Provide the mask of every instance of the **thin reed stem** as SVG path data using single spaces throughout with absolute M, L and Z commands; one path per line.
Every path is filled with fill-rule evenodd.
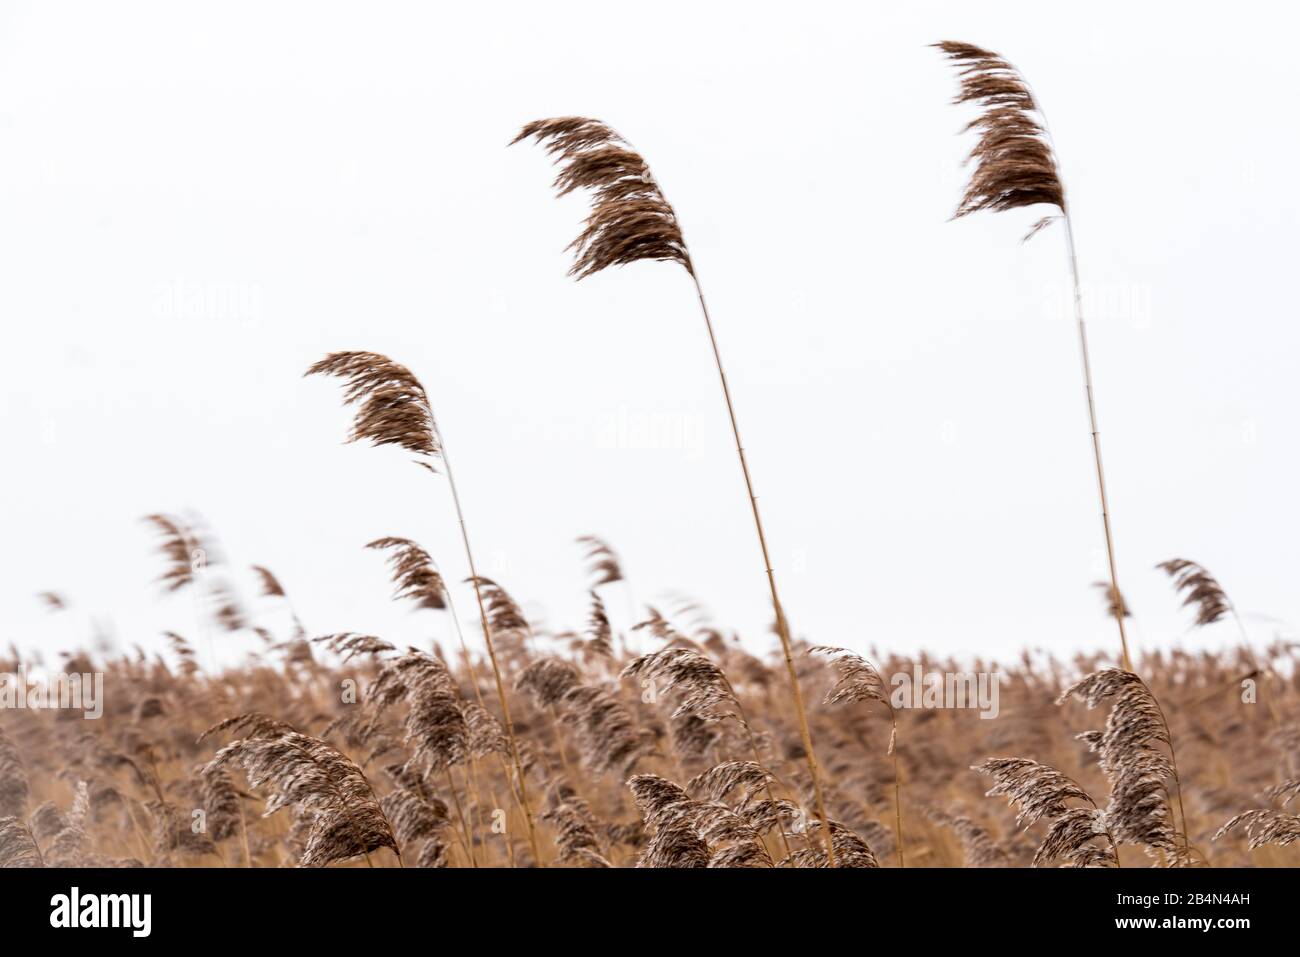
M 692 277 L 708 334 L 725 401 L 758 537 L 776 620 L 777 631 L 782 647 L 814 794 L 816 811 L 825 839 L 829 867 L 835 865 L 833 842 L 825 807 L 820 778 L 804 704 L 793 659 L 792 644 L 786 619 L 780 600 L 753 484 L 738 426 L 736 414 L 718 344 L 702 289 L 698 280 L 692 272 Z
M 1103 463 L 1091 365 L 1074 233 L 1064 181 L 1060 173 L 1060 161 L 1048 118 L 1036 93 L 1026 78 L 1020 76 L 1042 121 L 1042 129 L 1051 152 L 1060 191 L 1060 208 L 1065 230 L 1067 255 L 1069 261 L 1074 312 L 1077 326 L 1082 370 L 1097 483 L 1109 570 L 1112 600 L 1111 605 L 1121 640 L 1122 666 L 1126 671 L 1133 672 L 1125 625 L 1125 607 L 1118 581 L 1116 556 Z
M 903 845 L 903 833 L 901 815 L 901 790 L 897 748 L 897 726 L 896 717 L 891 706 L 891 741 L 890 752 L 893 766 L 895 802 L 896 834 L 896 841 L 900 868 L 905 868 L 905 859 Z
M 1102 457 L 1099 428 L 1096 411 L 1090 359 L 1071 216 L 1063 197 L 1062 209 L 1071 274 L 1075 315 L 1077 323 L 1084 381 L 1102 520 L 1105 537 L 1112 594 L 1120 595 L 1117 572 L 1115 550 Z M 1123 666 L 1126 671 L 1133 672 L 1124 620 L 1123 601 L 1113 601 L 1112 605 L 1121 641 Z
M 536 837 L 534 819 L 527 796 L 526 782 L 503 680 L 495 650 L 492 634 L 460 500 L 446 446 L 442 443 L 441 455 L 457 516 L 471 579 L 480 615 L 486 647 L 491 665 L 509 744 L 515 774 L 518 780 L 518 793 L 511 787 L 512 794 L 518 799 L 525 818 L 530 843 L 537 866 L 544 866 Z M 438 428 L 434 423 L 433 427 L 436 433 Z
M 1245 627 L 1243 619 L 1230 599 L 1228 599 L 1228 608 L 1238 628 L 1248 658 L 1258 681 L 1263 682 L 1271 678 L 1273 673 L 1273 668 L 1271 660 L 1267 675 L 1260 664 L 1254 652 L 1249 635 Z M 1275 727 L 1280 727 L 1281 722 L 1272 701 L 1272 689 L 1271 685 L 1265 689 L 1264 701 L 1271 721 Z
M 1124 620 L 1124 605 L 1118 583 L 1114 540 L 1104 473 L 1089 352 L 1071 215 L 1047 116 L 1027 79 L 1008 61 L 997 54 L 966 43 L 945 41 L 935 44 L 959 69 L 960 91 L 954 103 L 978 103 L 985 111 L 966 128 L 980 130 L 979 140 L 968 158 L 975 164 L 954 219 L 983 210 L 1002 211 L 1045 204 L 1057 207 L 1064 222 L 1096 476 L 1109 565 L 1111 606 L 1120 633 L 1123 670 L 1133 673 Z M 1029 238 L 1058 217 L 1048 216 L 1039 220 L 1024 238 Z
M 443 595 L 450 615 L 460 648 L 462 656 L 477 704 L 487 711 L 479 685 L 478 675 L 468 649 L 451 594 L 449 589 L 444 588 Z
M 447 784 L 464 836 L 464 846 L 472 867 L 477 869 L 478 863 L 473 848 L 473 839 L 457 790 L 454 779 L 451 773 L 451 765 L 446 765 L 445 770 Z

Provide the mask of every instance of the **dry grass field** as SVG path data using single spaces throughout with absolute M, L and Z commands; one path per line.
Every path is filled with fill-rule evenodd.
M 504 584 L 482 576 L 431 397 L 413 371 L 376 352 L 333 352 L 307 371 L 337 381 L 354 416 L 350 442 L 398 447 L 415 459 L 458 520 L 463 540 L 424 548 L 408 538 L 381 538 L 368 546 L 389 565 L 396 595 L 457 640 L 412 648 L 392 636 L 308 633 L 272 571 L 257 568 L 258 599 L 238 595 L 204 527 L 181 515 L 148 516 L 159 537 L 162 590 L 195 597 L 195 632 L 144 638 L 132 654 L 91 649 L 37 670 L 15 650 L 0 660 L 0 863 L 7 866 L 350 867 L 1105 867 L 1297 866 L 1300 819 L 1286 808 L 1300 791 L 1300 681 L 1295 646 L 1279 641 L 1215 654 L 1159 653 L 1130 642 L 1118 573 L 1082 306 L 1075 307 L 1098 501 L 1109 569 L 1097 613 L 1113 617 L 1118 639 L 1104 656 L 956 662 L 863 648 L 851 625 L 839 640 L 858 651 L 809 644 L 786 617 L 719 347 L 696 268 L 675 214 L 641 155 L 599 120 L 565 117 L 528 123 L 515 140 L 539 143 L 557 163 L 556 191 L 589 196 L 591 211 L 573 247 L 575 278 L 647 259 L 683 269 L 697 298 L 731 427 L 759 548 L 753 568 L 770 591 L 771 634 L 738 636 L 690 605 L 638 609 L 636 626 L 613 627 L 605 603 L 631 603 L 617 553 L 597 538 L 580 539 L 590 571 L 590 618 L 561 633 L 533 625 Z M 965 43 L 939 45 L 960 72 L 959 103 L 977 106 L 971 178 L 956 215 L 1049 206 L 1030 233 L 1064 233 L 1075 290 L 1079 284 L 1066 196 L 1047 129 L 1026 83 L 1006 60 Z M 1174 558 L 1161 565 L 1194 627 L 1239 619 L 1226 590 L 1198 563 Z M 458 609 L 431 551 L 463 557 L 475 601 Z M 219 668 L 209 647 L 234 634 L 259 637 L 259 653 Z M 63 708 L 17 699 L 43 687 Z
M 247 665 L 208 674 L 187 640 L 171 635 L 171 652 L 104 659 L 87 653 L 63 661 L 64 672 L 103 673 L 102 718 L 87 721 L 79 710 L 19 709 L 0 711 L 0 858 L 11 864 L 271 867 L 301 865 L 498 867 L 715 866 L 824 866 L 827 861 L 800 732 L 779 651 L 764 660 L 687 608 L 652 615 L 630 640 L 648 653 L 633 658 L 610 628 L 600 596 L 620 597 L 618 561 L 597 544 L 591 621 L 571 633 L 538 633 L 499 585 L 482 583 L 525 786 L 519 788 L 489 661 L 456 648 L 399 649 L 371 636 L 271 635 L 249 608 L 233 608 L 184 561 L 169 569 L 172 584 L 206 591 L 214 628 L 255 629 L 266 649 Z M 1144 656 L 1131 683 L 1098 660 L 957 663 L 884 657 L 873 670 L 863 659 L 818 653 L 796 641 L 794 659 L 807 707 L 838 866 L 1027 866 L 1031 864 L 1295 866 L 1300 820 L 1279 808 L 1300 784 L 1300 695 L 1293 646 L 1229 653 Z M 894 674 L 910 675 L 1000 671 L 997 718 L 966 708 L 890 707 Z M 398 549 L 401 595 L 440 615 L 424 561 Z M 289 599 L 267 573 L 264 596 L 250 606 L 272 610 Z M 1235 814 L 1278 807 L 1218 838 L 1215 833 Z M 1059 705 L 1066 688 L 1088 675 L 1101 675 Z M 986 761 L 1010 758 L 1039 763 L 994 768 Z M 984 796 L 996 784 L 1019 802 Z M 1249 850 L 1246 824 L 1266 842 Z M 1241 700 L 1253 682 L 1259 701 Z

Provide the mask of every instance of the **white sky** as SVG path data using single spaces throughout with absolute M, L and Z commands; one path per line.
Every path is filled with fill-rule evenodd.
M 601 534 L 621 552 L 638 601 L 682 591 L 760 642 L 771 611 L 711 357 L 688 279 L 676 266 L 643 263 L 575 284 L 564 273 L 585 203 L 551 197 L 552 166 L 537 147 L 504 145 L 527 119 L 579 113 L 608 120 L 646 155 L 681 219 L 715 317 L 789 613 L 796 630 L 821 643 L 1006 656 L 1027 645 L 1062 651 L 1115 643 L 1091 585 L 1104 566 L 1074 327 L 1065 312 L 1065 256 L 1059 227 L 1018 245 L 1036 210 L 947 222 L 961 189 L 964 111 L 952 107 L 953 73 L 927 43 L 951 37 L 989 46 L 1019 63 L 1050 115 L 1076 220 L 1122 584 L 1136 613 L 1139 649 L 1232 638 L 1232 630 L 1194 637 L 1156 561 L 1185 554 L 1216 571 L 1260 639 L 1300 619 L 1297 471 L 1296 189 L 1294 13 L 1248 4 L 1208 7 L 1093 3 L 1083 12 L 1040 4 L 656 4 L 0 3 L 0 311 L 5 323 L 0 641 L 51 649 L 85 639 L 89 615 L 112 619 L 120 642 L 151 644 L 163 627 L 196 633 L 187 599 L 159 600 L 151 580 L 162 570 L 141 514 L 195 508 L 212 523 L 234 563 L 265 563 L 279 575 L 312 632 L 369 631 L 403 644 L 446 635 L 445 622 L 392 605 L 382 560 L 360 546 L 381 534 L 418 538 L 457 581 L 466 574 L 445 486 L 392 450 L 347 445 L 337 384 L 300 375 L 328 350 L 374 349 L 408 365 L 425 381 L 449 444 L 483 568 L 554 626 L 582 624 L 586 582 L 576 535 Z M 32 596 L 45 588 L 65 592 L 79 610 L 54 618 Z M 611 611 L 626 618 L 626 597 L 610 589 Z

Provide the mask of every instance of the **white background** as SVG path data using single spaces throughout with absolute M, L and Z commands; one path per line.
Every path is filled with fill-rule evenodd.
M 769 615 L 764 577 L 714 371 L 688 277 L 672 265 L 643 263 L 575 284 L 564 273 L 585 203 L 551 197 L 552 166 L 537 147 L 505 145 L 525 120 L 574 113 L 608 120 L 645 154 L 681 219 L 716 319 L 789 613 L 796 631 L 819 643 L 1006 657 L 1029 645 L 1062 654 L 1116 643 L 1091 583 L 1105 572 L 1074 327 L 1066 311 L 1066 261 L 1059 227 L 1018 245 L 1036 210 L 947 221 L 960 195 L 967 111 L 949 105 L 955 78 L 929 42 L 952 37 L 998 49 L 1028 75 L 1051 119 L 1076 222 L 1120 566 L 1141 650 L 1235 639 L 1231 626 L 1194 636 L 1156 561 L 1185 554 L 1216 571 L 1261 640 L 1300 620 L 1296 427 L 1296 23 L 1274 6 L 968 4 L 216 4 L 0 3 L 0 313 L 5 321 L 0 639 L 47 651 L 89 640 L 92 618 L 111 623 L 118 645 L 155 647 L 162 627 L 195 635 L 190 600 L 158 598 L 159 562 L 141 514 L 195 508 L 213 524 L 232 563 L 266 563 L 280 576 L 311 632 L 366 631 L 406 644 L 446 637 L 446 621 L 392 605 L 382 560 L 360 546 L 381 534 L 417 537 L 456 581 L 466 574 L 445 486 L 392 450 L 342 444 L 347 420 L 335 382 L 300 378 L 309 364 L 333 349 L 379 350 L 410 366 L 426 383 L 450 447 L 483 566 L 552 627 L 582 624 L 586 581 L 574 536 L 596 532 L 622 552 L 633 593 L 607 592 L 613 614 L 626 621 L 629 603 L 689 593 L 763 649 Z M 51 617 L 33 594 L 64 591 L 74 610 Z M 225 650 L 256 647 L 253 638 L 221 638 Z

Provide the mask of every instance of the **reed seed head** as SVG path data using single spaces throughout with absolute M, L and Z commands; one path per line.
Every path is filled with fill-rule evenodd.
M 975 103 L 982 111 L 965 129 L 978 131 L 979 137 L 968 158 L 975 165 L 954 218 L 984 210 L 1001 211 L 1040 204 L 1053 205 L 1064 211 L 1065 199 L 1056 164 L 1041 118 L 1041 113 L 1026 82 L 1014 66 L 1000 56 L 970 44 L 946 41 L 934 45 L 957 67 L 960 85 L 954 104 Z M 1030 235 L 1050 222 L 1050 218 L 1038 221 Z
M 530 137 L 545 147 L 561 168 L 553 185 L 561 197 L 581 188 L 590 191 L 592 206 L 583 230 L 568 248 L 575 254 L 570 274 L 581 280 L 612 265 L 623 265 L 641 260 L 674 261 L 693 274 L 693 266 L 674 211 L 661 192 L 646 162 L 618 133 L 598 120 L 579 117 L 563 117 L 529 122 L 512 141 L 512 145 Z

